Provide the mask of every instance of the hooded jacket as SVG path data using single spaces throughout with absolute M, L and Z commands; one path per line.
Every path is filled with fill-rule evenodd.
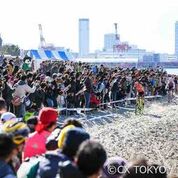
M 14 87 L 15 89 L 15 93 L 14 91 L 13 96 L 17 96 L 23 99 L 26 97 L 26 93 L 34 93 L 36 89 L 36 85 L 35 87 L 34 85 L 32 89 L 31 87 L 27 85 L 25 81 L 20 80 Z

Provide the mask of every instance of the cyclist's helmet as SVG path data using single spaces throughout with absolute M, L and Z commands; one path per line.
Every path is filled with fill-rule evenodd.
M 28 127 L 25 123 L 12 120 L 8 121 L 3 125 L 2 130 L 3 132 L 11 135 L 13 139 L 13 141 L 16 145 L 20 145 L 21 144 L 25 141 L 28 136 L 29 132 L 30 132 Z

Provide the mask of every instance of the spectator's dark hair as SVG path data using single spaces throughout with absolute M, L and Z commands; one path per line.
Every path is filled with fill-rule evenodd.
M 16 148 L 15 144 L 14 144 L 12 139 L 9 135 L 2 133 L 4 134 L 0 134 L 0 159 L 4 159 L 8 158 L 8 157 L 11 153 L 14 148 Z
M 0 98 L 0 111 L 7 108 L 7 106 L 5 100 L 2 98 Z
M 14 75 L 19 71 L 19 67 L 17 66 L 14 67 L 13 75 Z
M 23 81 L 25 81 L 27 79 L 26 75 L 21 75 L 20 79 Z
M 38 123 L 38 116 L 31 116 L 26 122 L 28 126 L 28 124 L 37 125 Z
M 77 164 L 79 168 L 79 169 L 84 175 L 89 176 L 96 174 L 99 172 L 107 158 L 106 152 L 102 145 L 99 143 L 94 141 L 88 140 L 84 142 L 83 142 L 80 147 L 77 154 Z
M 43 82 L 40 84 L 41 88 L 46 88 L 47 87 L 47 83 Z
M 79 121 L 75 119 L 69 119 L 65 120 L 64 124 L 63 124 L 61 129 L 62 129 L 69 125 L 74 125 L 76 127 L 83 128 L 83 126 L 80 121 Z
M 33 78 L 33 73 L 29 72 L 27 75 L 27 78 Z
M 51 76 L 51 74 L 49 70 L 47 73 L 46 71 L 46 76 Z

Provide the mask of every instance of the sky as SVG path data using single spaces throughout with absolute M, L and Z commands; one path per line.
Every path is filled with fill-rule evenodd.
M 22 49 L 37 49 L 40 43 L 39 40 L 40 39 L 39 35 L 38 24 L 42 24 L 44 37 L 47 43 L 52 43 L 56 46 L 66 47 L 78 52 L 78 22 L 79 18 L 89 18 L 90 22 L 90 51 L 92 52 L 96 50 L 104 48 L 104 34 L 114 32 L 114 23 L 118 23 L 118 30 L 120 35 L 121 41 L 127 41 L 131 44 L 136 45 L 140 48 L 150 51 L 161 52 L 174 53 L 174 37 L 175 33 L 174 31 L 175 21 L 178 20 L 178 0 L 0 0 L 0 32 L 5 44 L 6 43 L 11 43 L 19 45 Z

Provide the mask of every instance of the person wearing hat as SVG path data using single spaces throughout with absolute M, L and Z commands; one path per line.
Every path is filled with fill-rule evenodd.
M 38 118 L 38 123 L 35 129 L 36 131 L 27 139 L 24 150 L 24 159 L 27 158 L 29 158 L 36 155 L 40 155 L 46 152 L 46 145 L 45 145 L 47 138 L 50 134 L 56 127 L 56 122 L 58 117 L 58 113 L 56 109 L 51 108 L 47 107 L 45 107 L 40 110 Z
M 3 125 L 2 130 L 2 134 L 6 134 L 10 136 L 11 137 L 14 144 L 13 155 L 9 161 L 9 163 L 12 167 L 15 172 L 17 171 L 20 166 L 21 162 L 21 155 L 24 148 L 26 138 L 27 138 L 29 133 L 29 129 L 27 125 L 25 123 L 17 121 L 17 120 L 12 119 L 8 121 L 6 121 Z M 5 146 L 4 148 L 5 150 L 3 152 L 7 151 Z M 1 168 L 1 164 L 0 162 L 0 166 Z M 6 145 L 7 147 L 9 146 L 7 145 Z M 1 150 L 0 151 L 2 154 Z
M 15 144 L 13 142 L 12 137 L 11 137 L 7 134 L 0 134 L 0 176 L 1 178 L 4 177 L 15 178 L 16 176 L 15 177 L 15 172 L 9 164 L 9 163 L 13 156 L 13 151 L 15 148 Z
M 75 127 L 68 130 L 68 131 L 66 134 L 63 146 L 61 152 L 60 150 L 51 152 L 46 152 L 45 157 L 43 160 L 41 160 L 39 164 L 38 175 L 37 177 L 46 177 L 55 178 L 60 168 L 59 163 L 63 164 L 62 165 L 63 170 L 62 173 L 64 174 L 66 171 L 69 172 L 75 168 L 72 166 L 74 159 L 79 147 L 82 143 L 90 138 L 90 136 L 84 129 Z M 71 164 L 66 164 L 64 163 L 68 162 Z
M 0 132 L 2 128 L 4 123 L 9 120 L 14 119 L 16 119 L 16 117 L 13 113 L 9 112 L 5 112 L 1 115 L 0 120 Z
M 17 118 L 16 117 L 13 113 L 9 112 L 6 112 L 2 114 L 1 117 L 1 122 L 4 123 L 9 120 Z

